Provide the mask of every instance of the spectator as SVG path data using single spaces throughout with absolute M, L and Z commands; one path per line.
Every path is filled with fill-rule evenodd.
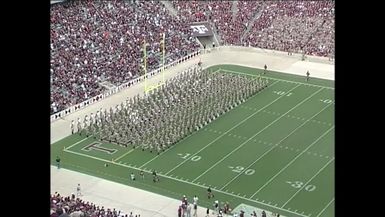
M 77 190 L 77 194 L 78 198 L 80 196 L 82 196 L 80 184 L 78 184 L 76 190 Z
M 266 217 L 266 213 L 263 209 L 262 213 L 262 217 Z
M 60 162 L 61 160 L 59 156 L 57 156 L 56 159 L 57 169 L 60 169 Z

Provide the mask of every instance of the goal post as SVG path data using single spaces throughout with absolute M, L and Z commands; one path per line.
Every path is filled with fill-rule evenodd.
M 143 49 L 143 57 L 144 77 L 145 85 L 144 90 L 146 94 L 150 91 L 156 89 L 164 84 L 165 84 L 165 73 L 164 75 L 165 69 L 165 55 L 166 51 L 165 40 L 165 33 L 162 33 L 162 36 L 160 42 L 160 46 L 162 50 L 162 57 L 161 64 L 162 62 L 161 70 L 162 76 L 161 81 L 156 84 L 149 84 L 148 78 L 147 65 L 147 54 L 146 49 L 147 45 L 145 40 L 144 42 Z

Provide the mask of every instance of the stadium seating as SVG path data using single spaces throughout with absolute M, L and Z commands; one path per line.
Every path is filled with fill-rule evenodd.
M 161 3 L 154 1 L 138 2 L 134 4 L 122 1 L 72 1 L 68 3 L 52 5 L 51 11 L 51 113 L 55 113 L 99 94 L 106 88 L 98 84 L 103 81 L 107 81 L 115 85 L 121 84 L 139 76 L 143 52 L 142 48 L 144 39 L 148 44 L 147 52 L 148 58 L 148 71 L 158 68 L 161 61 L 161 44 L 162 32 L 166 32 L 166 52 L 167 57 L 166 64 L 180 58 L 197 50 L 199 46 L 191 36 L 191 30 L 179 20 L 171 16 Z
M 74 194 L 70 196 L 62 196 L 57 192 L 50 197 L 50 206 L 51 212 L 50 217 L 58 217 L 65 213 L 72 217 L 81 217 L 85 216 L 92 217 L 128 217 L 130 214 L 125 214 L 121 211 L 114 208 L 105 208 L 102 206 L 97 206 L 96 204 L 84 201 L 79 198 L 76 198 Z M 140 217 L 139 213 L 134 215 L 137 217 Z
M 224 45 L 235 45 L 248 46 L 311 55 L 330 57 L 334 55 L 334 1 L 240 1 L 236 2 L 228 1 L 173 1 L 172 5 L 178 13 L 176 17 L 170 14 L 163 4 L 158 1 L 105 1 L 72 1 L 68 3 L 55 4 L 51 8 L 51 114 L 58 112 L 103 93 L 106 89 L 101 83 L 107 82 L 113 85 L 119 85 L 140 76 L 143 72 L 142 66 L 143 44 L 144 39 L 148 43 L 147 52 L 148 58 L 147 67 L 149 71 L 159 68 L 161 61 L 161 47 L 160 42 L 162 33 L 166 31 L 166 64 L 185 56 L 198 50 L 199 45 L 191 35 L 191 31 L 186 24 L 199 21 L 209 21 L 212 25 Z
M 245 38 L 243 45 L 283 51 L 290 51 L 296 53 L 303 53 L 308 55 L 329 56 L 334 53 L 334 1 L 266 1 L 264 7 L 262 14 L 254 23 L 250 31 Z

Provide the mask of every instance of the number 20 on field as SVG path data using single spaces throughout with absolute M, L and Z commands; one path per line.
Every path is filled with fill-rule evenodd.
M 281 96 L 283 95 L 290 96 L 294 93 L 290 92 L 288 93 L 284 91 L 273 91 L 273 93 L 274 93 Z
M 235 166 L 237 167 L 229 166 L 230 170 L 231 168 L 233 172 L 240 173 L 244 173 L 246 175 L 252 175 L 256 172 L 255 171 L 254 169 L 246 169 L 245 171 L 245 168 L 241 166 Z

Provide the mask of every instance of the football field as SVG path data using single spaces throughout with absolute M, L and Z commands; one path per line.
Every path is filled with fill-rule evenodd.
M 300 76 L 269 71 L 263 75 L 263 70 L 231 65 L 218 65 L 211 68 L 213 72 L 235 73 L 247 76 L 251 79 L 261 76 L 269 80 L 269 86 L 198 131 L 196 131 L 159 155 L 138 149 L 128 148 L 102 142 L 76 134 L 70 136 L 51 145 L 51 162 L 54 166 L 56 155 L 61 157 L 62 167 L 132 186 L 178 199 L 185 195 L 190 199 L 196 194 L 199 198 L 199 205 L 211 208 L 214 200 L 229 202 L 231 208 L 244 204 L 286 216 L 321 217 L 334 217 L 334 81 L 312 78 L 307 82 L 304 76 Z M 151 173 L 155 169 L 160 177 L 160 182 L 153 183 Z M 207 187 L 213 189 L 214 199 L 207 199 Z M 139 177 L 139 170 L 145 171 L 145 179 Z M 132 172 L 137 176 L 135 181 L 129 180 Z

